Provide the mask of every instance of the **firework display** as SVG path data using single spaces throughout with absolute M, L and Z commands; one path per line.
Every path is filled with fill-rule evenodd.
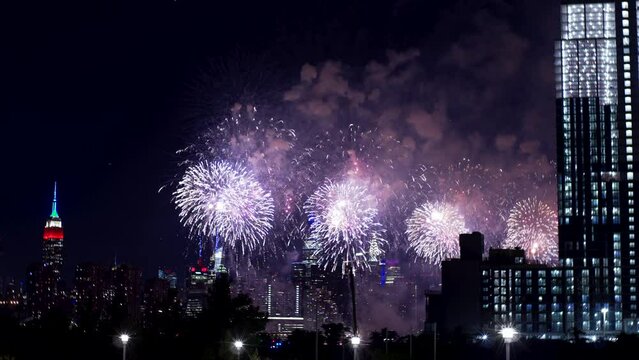
M 177 153 L 186 157 L 185 166 L 204 161 L 223 161 L 239 164 L 251 172 L 262 187 L 272 195 L 274 206 L 273 222 L 274 232 L 286 240 L 300 237 L 299 227 L 302 211 L 299 205 L 303 200 L 296 189 L 298 183 L 295 179 L 293 162 L 291 161 L 297 140 L 296 132 L 279 119 L 270 116 L 251 105 L 235 104 L 228 117 L 209 119 L 198 133 L 197 141 Z M 269 242 L 270 250 L 272 254 L 284 252 L 280 243 Z
M 543 190 L 553 188 L 550 177 L 544 177 L 553 164 L 525 164 L 514 173 L 464 158 L 451 162 L 434 162 L 414 168 L 410 145 L 398 140 L 395 133 L 352 123 L 338 124 L 329 131 L 318 126 L 311 126 L 300 136 L 283 121 L 258 113 L 256 107 L 237 105 L 226 119 L 215 120 L 198 134 L 198 140 L 179 154 L 186 156 L 187 175 L 204 164 L 235 164 L 259 186 L 262 194 L 270 199 L 267 221 L 233 218 L 221 224 L 213 224 L 215 208 L 197 207 L 184 200 L 193 196 L 175 197 L 182 221 L 194 233 L 224 233 L 225 240 L 240 245 L 252 238 L 250 246 L 244 245 L 244 252 L 259 247 L 263 262 L 267 263 L 275 256 L 283 259 L 288 250 L 298 251 L 311 244 L 317 244 L 324 268 L 337 269 L 342 261 L 357 261 L 361 258 L 383 259 L 389 256 L 403 257 L 410 248 L 409 257 L 423 259 L 415 263 L 439 265 L 441 260 L 458 255 L 458 234 L 469 230 L 483 232 L 489 247 L 501 246 L 507 234 L 507 219 L 516 199 L 532 193 L 544 196 Z M 416 220 L 436 204 L 450 221 L 437 222 L 437 216 L 420 222 Z M 185 191 L 186 176 L 179 184 L 177 194 Z M 347 179 L 322 184 L 320 179 Z M 265 242 L 265 233 L 270 234 Z
M 249 253 L 264 245 L 267 235 L 273 226 L 274 203 L 270 194 L 264 190 L 251 173 L 240 166 L 235 166 L 230 163 L 221 161 L 211 162 L 203 161 L 188 168 L 180 181 L 177 189 L 174 194 L 174 201 L 178 209 L 182 223 L 189 228 L 193 235 L 220 236 L 225 245 L 239 254 Z
M 354 268 L 367 267 L 369 252 L 372 244 L 374 252 L 378 252 L 380 243 L 385 243 L 381 236 L 381 226 L 377 221 L 378 211 L 376 207 L 376 200 L 366 187 L 352 180 L 339 183 L 328 181 L 317 189 L 313 195 L 309 197 L 304 206 L 310 222 L 310 238 L 316 241 L 317 247 L 314 255 L 322 267 L 334 271 L 345 262 L 353 264 Z
M 457 209 L 448 204 L 439 202 L 426 203 L 415 209 L 411 217 L 406 220 L 407 229 L 406 233 L 410 250 L 416 254 L 418 258 L 422 259 L 429 264 L 441 266 L 441 261 L 451 258 L 459 256 L 459 245 L 458 240 L 459 234 L 467 232 L 463 218 Z
M 530 260 L 548 264 L 556 263 L 558 257 L 557 218 L 556 212 L 551 209 L 548 205 L 533 197 L 517 202 L 510 212 L 507 222 L 507 233 L 503 246 L 509 248 L 520 247 L 526 251 L 526 257 Z

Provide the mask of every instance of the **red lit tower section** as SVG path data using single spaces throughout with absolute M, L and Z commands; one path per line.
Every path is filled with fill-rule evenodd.
M 63 262 L 63 241 L 64 237 L 62 223 L 57 211 L 57 183 L 55 183 L 51 215 L 46 222 L 43 238 L 43 250 L 42 257 L 44 269 L 50 271 L 58 279 L 60 279 Z

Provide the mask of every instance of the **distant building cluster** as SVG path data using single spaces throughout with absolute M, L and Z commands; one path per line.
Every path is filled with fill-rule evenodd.
M 186 268 L 182 281 L 178 281 L 178 274 L 174 269 L 160 268 L 153 278 L 145 280 L 141 269 L 131 265 L 114 263 L 110 265 L 84 262 L 75 266 L 72 282 L 68 285 L 63 279 L 64 251 L 64 233 L 61 218 L 58 213 L 57 190 L 55 185 L 51 213 L 45 224 L 42 246 L 42 261 L 28 266 L 24 281 L 0 277 L 0 310 L 8 309 L 23 323 L 38 321 L 60 314 L 72 319 L 72 325 L 87 331 L 96 331 L 105 327 L 142 327 L 162 330 L 182 319 L 195 319 L 208 307 L 209 297 L 218 276 L 230 276 L 224 262 L 223 251 L 210 241 L 202 241 L 197 262 Z M 315 331 L 327 323 L 351 323 L 350 293 L 346 280 L 342 275 L 322 270 L 313 255 L 316 245 L 311 241 L 307 241 L 299 261 L 293 261 L 285 273 L 254 269 L 233 273 L 231 290 L 234 294 L 245 293 L 250 295 L 257 306 L 268 315 L 267 332 L 277 337 L 285 337 L 297 329 Z M 371 308 L 398 316 L 397 322 L 411 321 L 417 304 L 417 289 L 402 273 L 398 261 L 373 258 L 370 263 L 371 272 L 358 275 L 357 300 L 363 309 Z M 369 325 L 371 331 L 377 326 L 375 312 L 361 311 L 358 317 L 365 328 Z M 415 321 L 414 330 L 419 327 Z

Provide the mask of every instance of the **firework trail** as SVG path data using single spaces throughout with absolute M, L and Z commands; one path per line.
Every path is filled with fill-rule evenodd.
M 380 256 L 379 246 L 385 244 L 385 240 L 381 238 L 382 229 L 376 218 L 378 214 L 376 198 L 371 195 L 366 187 L 353 180 L 349 180 L 341 183 L 335 183 L 328 181 L 317 189 L 315 193 L 306 201 L 304 208 L 311 223 L 310 228 L 310 238 L 316 242 L 317 248 L 314 254 L 322 267 L 334 271 L 345 262 L 350 262 L 354 268 L 368 268 L 368 255 L 371 250 Z
M 270 194 L 264 190 L 251 173 L 240 166 L 235 166 L 230 163 L 219 161 L 213 162 L 203 161 L 188 168 L 174 193 L 174 201 L 180 217 L 183 224 L 190 229 L 193 235 L 220 236 L 225 245 L 235 251 L 236 255 L 250 253 L 263 246 L 265 237 L 273 227 L 274 204 Z
M 433 203 L 427 202 L 414 210 L 412 216 L 406 220 L 407 229 L 406 234 L 408 239 L 409 249 L 415 253 L 418 258 L 425 260 L 429 264 L 441 266 L 441 261 L 451 258 L 459 256 L 459 234 L 468 232 L 465 226 L 463 218 L 456 208 L 446 203 L 436 202 Z
M 510 212 L 507 222 L 507 235 L 503 245 L 508 248 L 520 247 L 526 251 L 526 258 L 542 263 L 551 264 L 556 262 L 558 258 L 558 243 L 557 214 L 547 205 L 534 197 L 517 202 Z

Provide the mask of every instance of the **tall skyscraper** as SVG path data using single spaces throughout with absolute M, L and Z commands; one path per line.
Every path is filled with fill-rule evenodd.
M 64 237 L 62 223 L 57 210 L 57 183 L 54 183 L 54 189 L 52 206 L 52 210 L 49 219 L 46 221 L 43 238 L 42 255 L 42 262 L 45 272 L 51 272 L 58 282 L 60 280 L 62 271 L 63 261 L 63 239 Z
M 54 183 L 54 190 L 52 208 L 51 214 L 45 225 L 42 244 L 42 263 L 36 263 L 29 266 L 27 273 L 27 312 L 29 316 L 35 319 L 39 318 L 54 308 L 59 307 L 64 303 L 61 301 L 65 295 L 62 284 L 63 248 L 63 240 L 64 236 L 61 220 L 57 211 L 57 183 Z
M 567 329 L 576 328 L 586 331 L 620 331 L 627 325 L 636 323 L 637 309 L 637 271 L 634 172 L 635 156 L 639 156 L 633 144 L 638 140 L 634 114 L 639 109 L 638 66 L 638 34 L 637 17 L 639 10 L 637 1 L 609 1 L 561 0 L 561 35 L 555 50 L 558 160 L 559 253 L 566 285 L 564 319 Z
M 186 277 L 186 291 L 185 308 L 186 316 L 190 318 L 196 318 L 208 305 L 208 295 L 215 281 L 215 274 L 212 269 L 209 268 L 204 265 L 202 259 L 199 259 L 197 265 L 190 267 Z

